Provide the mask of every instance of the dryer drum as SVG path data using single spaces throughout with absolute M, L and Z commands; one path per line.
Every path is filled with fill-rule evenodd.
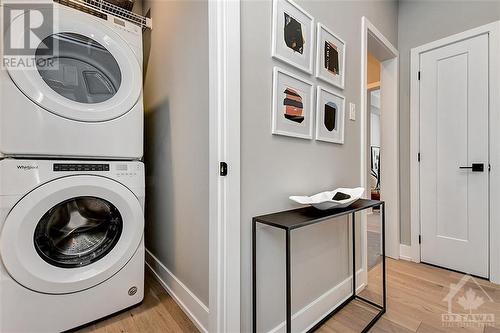
M 121 84 L 122 77 L 120 68 L 116 60 L 110 52 L 98 42 L 79 34 L 66 32 L 55 34 L 47 37 L 42 41 L 35 53 L 37 69 L 41 77 L 50 88 L 64 97 L 76 102 L 90 104 L 103 102 L 113 97 L 117 92 Z
M 109 202 L 100 198 L 86 196 L 69 199 L 57 205 L 44 214 L 35 230 L 34 241 L 37 253 L 47 262 L 54 266 L 68 268 L 86 266 L 102 258 L 112 250 L 119 240 L 123 227 L 122 218 L 117 208 Z

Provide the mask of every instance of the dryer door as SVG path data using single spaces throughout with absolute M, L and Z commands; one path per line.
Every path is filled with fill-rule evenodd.
M 117 182 L 104 177 L 80 175 L 61 178 L 47 183 L 35 189 L 20 200 L 8 215 L 0 235 L 1 258 L 8 272 L 18 283 L 31 290 L 52 294 L 60 294 L 77 292 L 94 286 L 106 280 L 123 268 L 136 252 L 143 236 L 144 220 L 141 206 L 137 198 L 129 189 Z
M 54 28 L 50 31 L 39 31 L 38 36 L 41 41 L 37 48 L 13 50 L 11 52 L 19 52 L 19 56 L 32 65 L 19 67 L 7 66 L 8 73 L 16 85 L 26 96 L 45 110 L 69 119 L 87 122 L 99 122 L 114 119 L 126 113 L 133 108 L 138 101 L 142 91 L 142 80 L 141 67 L 132 49 L 106 22 L 87 14 L 61 6 L 54 5 Z M 9 35 L 13 45 L 24 45 L 26 15 L 30 15 L 28 11 L 13 19 L 11 26 L 4 33 Z

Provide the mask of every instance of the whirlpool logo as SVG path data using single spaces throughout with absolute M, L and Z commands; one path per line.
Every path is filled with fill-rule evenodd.
M 40 168 L 39 167 L 38 165 L 17 165 L 17 169 L 23 170 L 24 171 L 28 171 L 36 169 Z

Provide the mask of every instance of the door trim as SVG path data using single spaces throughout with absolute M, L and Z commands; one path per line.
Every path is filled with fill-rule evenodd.
M 209 332 L 236 332 L 240 330 L 240 206 L 240 0 L 235 1 L 208 1 L 209 29 L 209 171 L 209 314 Z M 226 162 L 228 166 L 227 175 L 221 177 L 219 168 L 220 162 Z
M 419 163 L 418 159 L 420 134 L 419 111 L 419 100 L 420 94 L 418 76 L 420 65 L 419 60 L 420 54 L 438 48 L 483 34 L 489 34 L 489 138 L 490 164 L 492 168 L 490 173 L 489 220 L 489 275 L 491 282 L 500 283 L 500 239 L 492 236 L 500 234 L 500 209 L 494 200 L 500 198 L 500 154 L 491 154 L 491 152 L 500 151 L 500 96 L 498 92 L 500 88 L 500 20 L 492 23 L 472 29 L 411 49 L 410 70 L 410 199 L 411 213 L 410 217 L 411 231 L 411 261 L 420 262 L 421 258 L 421 247 L 419 243 L 419 236 L 421 232 L 420 219 L 420 186 Z
M 399 186 L 399 107 L 398 102 L 399 52 L 389 41 L 366 17 L 362 17 L 361 42 L 361 99 L 360 103 L 361 149 L 361 162 L 360 167 L 361 187 L 364 187 L 367 197 L 370 192 L 368 179 L 369 175 L 369 147 L 368 124 L 369 110 L 367 106 L 368 96 L 367 73 L 367 60 L 369 44 L 377 47 L 381 64 L 381 77 L 383 93 L 384 112 L 393 116 L 392 119 L 388 118 L 388 124 L 381 124 L 386 128 L 392 129 L 385 132 L 393 146 L 387 148 L 389 162 L 385 164 L 394 166 L 394 171 L 381 169 L 381 179 L 384 175 L 397 174 L 392 184 L 388 185 L 384 199 L 387 203 L 387 213 L 391 218 L 386 221 L 386 255 L 392 258 L 399 259 L 400 247 L 400 241 Z M 362 250 L 362 263 L 367 275 L 367 262 L 366 255 L 367 251 L 366 230 L 367 219 L 366 214 L 362 214 L 361 220 Z

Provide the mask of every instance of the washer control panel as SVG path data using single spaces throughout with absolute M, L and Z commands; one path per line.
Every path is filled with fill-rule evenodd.
M 59 171 L 63 172 L 86 171 L 110 171 L 110 165 L 108 164 L 92 164 L 84 163 L 86 164 L 78 163 L 54 163 L 53 166 L 53 171 L 57 172 Z
M 137 176 L 137 175 L 140 170 L 140 166 L 138 165 L 132 165 L 116 163 L 114 167 L 116 176 L 120 177 L 123 176 Z

